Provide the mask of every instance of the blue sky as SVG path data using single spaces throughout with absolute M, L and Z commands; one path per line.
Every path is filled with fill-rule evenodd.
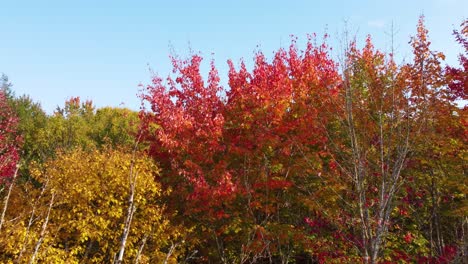
M 0 0 L 0 71 L 8 75 L 17 95 L 28 94 L 49 113 L 71 96 L 79 96 L 85 99 L 92 99 L 98 107 L 122 105 L 137 110 L 140 104 L 137 96 L 139 83 L 150 83 L 151 74 L 149 68 L 163 76 L 170 74 L 171 66 L 168 56 L 172 51 L 183 57 L 188 55 L 190 50 L 204 54 L 206 66 L 213 57 L 220 72 L 221 78 L 226 83 L 227 73 L 226 60 L 230 58 L 237 62 L 242 58 L 249 64 L 252 60 L 254 52 L 259 49 L 269 56 L 277 48 L 288 47 L 291 33 L 304 41 L 309 33 L 321 35 L 326 31 L 331 35 L 331 44 L 336 43 L 346 21 L 351 32 L 355 32 L 362 43 L 365 34 L 371 34 L 377 47 L 384 50 L 390 48 L 390 26 L 393 20 L 397 33 L 394 40 L 399 58 L 410 58 L 408 43 L 410 35 L 414 34 L 419 15 L 424 14 L 434 48 L 447 54 L 447 62 L 453 64 L 457 62 L 457 55 L 460 49 L 455 43 L 451 33 L 468 15 L 468 0 L 448 0 L 340 1 L 336 0 L 320 1 L 252 1 L 137 1 L 82 0 L 78 1 L 45 1 Z

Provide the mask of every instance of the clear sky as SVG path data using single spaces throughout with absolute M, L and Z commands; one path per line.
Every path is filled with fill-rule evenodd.
M 123 105 L 137 110 L 140 104 L 137 96 L 139 83 L 148 84 L 151 77 L 150 68 L 164 77 L 171 71 L 169 56 L 172 51 L 183 57 L 188 55 L 190 49 L 203 55 L 207 66 L 210 59 L 214 58 L 224 84 L 227 77 L 226 60 L 230 58 L 237 62 L 242 58 L 249 64 L 255 51 L 259 49 L 269 56 L 277 48 L 288 47 L 291 33 L 305 41 L 307 34 L 329 32 L 333 45 L 347 20 L 348 28 L 362 40 L 367 33 L 373 36 L 376 46 L 384 50 L 390 48 L 390 26 L 393 20 L 396 31 L 395 42 L 399 58 L 409 58 L 410 54 L 408 47 L 409 36 L 414 34 L 419 15 L 424 14 L 434 49 L 445 52 L 449 64 L 457 63 L 457 54 L 460 50 L 451 33 L 468 15 L 468 0 L 379 0 L 277 1 L 272 0 L 264 1 L 206 1 L 202 0 L 186 1 L 131 1 L 105 0 L 47 1 L 0 0 L 0 71 L 9 76 L 16 94 L 27 94 L 40 103 L 49 114 L 71 96 L 79 96 L 84 99 L 92 99 L 98 107 Z

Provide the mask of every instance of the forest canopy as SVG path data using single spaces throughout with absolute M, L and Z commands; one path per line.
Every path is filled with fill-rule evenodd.
M 443 52 L 432 50 L 429 33 L 422 16 L 409 43 L 413 55 L 407 62 L 395 62 L 395 54 L 385 52 L 374 46 L 371 36 L 364 39 L 362 47 L 356 40 L 345 44 L 340 61 L 333 57 L 326 35 L 321 41 L 311 36 L 303 48 L 293 36 L 289 48 L 279 48 L 271 58 L 260 51 L 255 52 L 251 71 L 243 62 L 228 61 L 227 87 L 222 87 L 220 75 L 212 60 L 206 79 L 201 72 L 202 55 L 194 54 L 186 58 L 172 57 L 173 74 L 169 77 L 151 76 L 150 84 L 142 86 L 139 94 L 142 104 L 140 111 L 114 107 L 96 108 L 92 101 L 71 97 L 51 114 L 46 114 L 39 104 L 27 95 L 16 96 L 12 85 L 5 74 L 2 78 L 0 99 L 0 263 L 11 263 L 462 263 L 467 260 L 468 207 L 467 200 L 467 153 L 468 19 L 453 32 L 454 40 L 462 49 L 457 65 L 446 65 Z

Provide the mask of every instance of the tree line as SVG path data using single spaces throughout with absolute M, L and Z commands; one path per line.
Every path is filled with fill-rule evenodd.
M 314 37 L 310 37 L 304 49 L 300 49 L 292 37 L 291 46 L 277 50 L 271 59 L 258 50 L 254 56 L 254 65 L 251 71 L 242 61 L 237 65 L 229 61 L 228 88 L 223 88 L 213 60 L 206 80 L 201 73 L 202 55 L 195 54 L 185 59 L 172 57 L 173 75 L 166 78 L 154 75 L 150 84 L 141 87 L 142 110 L 138 111 L 112 107 L 96 108 L 92 103 L 73 96 L 49 116 L 29 95 L 16 96 L 7 77 L 3 76 L 0 98 L 0 218 L 0 262 L 8 263 L 462 263 L 467 260 L 468 205 L 467 200 L 467 137 L 466 92 L 468 85 L 468 20 L 463 21 L 459 29 L 454 31 L 454 39 L 462 48 L 458 65 L 445 65 L 445 54 L 431 49 L 428 33 L 422 16 L 410 41 L 413 56 L 409 62 L 396 63 L 393 53 L 386 53 L 374 47 L 369 35 L 361 47 L 355 39 L 346 44 L 339 59 L 333 58 L 325 35 L 321 43 Z

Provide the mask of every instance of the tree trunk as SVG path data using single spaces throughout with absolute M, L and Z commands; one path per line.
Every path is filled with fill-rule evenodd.
M 11 183 L 8 189 L 8 192 L 4 200 L 4 205 L 1 216 L 0 221 L 0 232 L 2 228 L 5 218 L 6 212 L 8 207 L 9 199 L 11 195 L 12 190 L 15 183 L 19 168 L 19 167 L 17 164 L 15 172 L 12 179 Z
M 32 255 L 30 260 L 29 264 L 33 264 L 34 263 L 36 258 L 39 251 L 39 249 L 43 241 L 45 236 L 50 214 L 53 204 L 55 196 L 55 195 L 53 192 L 52 195 L 49 205 L 46 217 L 42 226 L 42 227 L 39 239 L 36 244 Z

